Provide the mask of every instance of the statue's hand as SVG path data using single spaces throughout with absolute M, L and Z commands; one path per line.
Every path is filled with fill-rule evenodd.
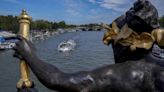
M 15 51 L 14 57 L 16 57 L 20 59 L 24 59 L 26 57 L 30 55 L 30 56 L 34 55 L 36 50 L 33 44 L 32 43 L 21 36 L 18 36 L 18 40 L 19 40 L 16 44 L 14 48 L 13 48 Z

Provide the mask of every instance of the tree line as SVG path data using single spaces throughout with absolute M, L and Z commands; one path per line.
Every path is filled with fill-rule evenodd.
M 0 18 L 0 30 L 4 30 L 11 31 L 15 33 L 19 30 L 19 28 L 18 17 L 16 16 L 9 15 L 5 16 L 1 15 Z
M 68 24 L 65 23 L 65 21 L 56 22 L 52 22 L 45 20 L 33 20 L 35 21 L 31 21 L 31 25 L 30 25 L 32 30 L 47 30 L 51 31 L 55 30 L 59 28 L 71 28 L 76 27 L 76 25 Z M 6 15 L 8 16 L 0 15 L 0 30 L 10 31 L 16 33 L 19 31 L 19 25 L 18 16 Z
M 65 21 L 56 22 L 52 22 L 45 20 L 35 20 L 37 21 L 32 21 L 31 28 L 33 30 L 47 30 L 51 31 L 56 30 L 59 28 L 71 28 L 76 27 L 76 25 L 68 24 L 65 23 Z
M 78 25 L 67 24 L 66 25 L 65 21 L 55 22 L 53 22 L 45 20 L 34 20 L 36 21 L 32 21 L 31 24 L 31 29 L 34 30 L 47 30 L 51 31 L 55 30 L 59 28 L 71 28 L 75 27 Z M 3 16 L 5 15 L 0 15 L 0 30 L 11 31 L 15 33 L 17 33 L 19 30 L 19 26 L 18 17 L 16 16 L 9 15 Z M 98 26 L 98 24 L 94 23 L 90 24 L 87 24 L 79 25 L 78 26 L 87 27 L 91 27 Z M 163 16 L 159 18 L 159 22 L 162 28 L 163 27 L 164 29 L 164 16 Z

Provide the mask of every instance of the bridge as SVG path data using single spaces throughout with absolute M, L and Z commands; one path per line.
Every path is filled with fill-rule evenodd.
M 78 31 L 101 31 L 103 28 L 100 26 L 93 26 L 91 27 L 76 27 L 75 30 Z

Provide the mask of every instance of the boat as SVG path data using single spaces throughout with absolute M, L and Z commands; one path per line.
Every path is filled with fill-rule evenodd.
M 12 49 L 15 45 L 15 43 L 10 42 L 6 42 L 1 44 L 0 45 L 0 50 Z
M 68 41 L 61 42 L 58 46 L 58 51 L 61 52 L 66 52 L 74 50 L 74 49 L 76 45 L 75 41 L 73 40 L 66 40 Z
M 72 45 L 74 48 L 76 45 L 75 41 L 70 39 L 70 40 L 67 41 L 67 43 Z
M 18 41 L 16 36 L 17 35 L 6 31 L 0 31 L 0 50 L 12 49 L 15 45 L 15 41 L 16 43 Z
M 12 49 L 15 45 L 15 44 L 18 40 L 15 38 L 6 39 L 1 37 L 0 38 L 0 50 Z

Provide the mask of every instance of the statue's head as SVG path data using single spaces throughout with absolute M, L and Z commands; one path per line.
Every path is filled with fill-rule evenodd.
M 130 27 L 137 32 L 138 31 L 151 31 L 151 30 L 159 27 L 158 18 L 158 12 L 156 8 L 152 5 L 150 1 L 146 0 L 139 0 L 135 2 L 132 8 L 130 8 L 130 10 L 126 12 L 126 19 L 128 23 L 129 27 Z M 144 26 L 143 26 L 144 28 L 142 29 L 138 29 L 138 27 L 142 27 L 143 24 Z M 145 25 L 147 27 L 144 27 Z M 147 29 L 144 29 L 145 28 Z

